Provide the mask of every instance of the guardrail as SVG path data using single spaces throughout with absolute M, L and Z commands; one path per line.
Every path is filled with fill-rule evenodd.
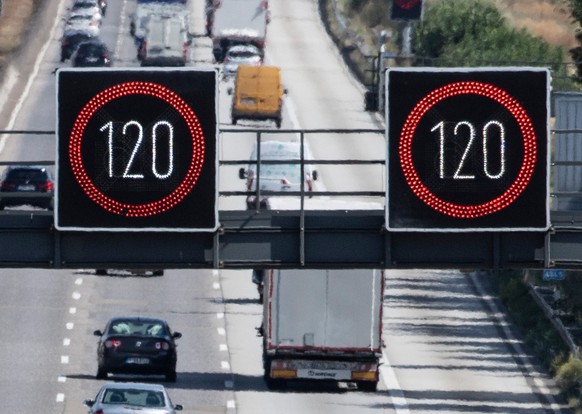
M 539 287 L 529 283 L 528 288 L 530 294 L 543 312 L 546 318 L 554 327 L 573 355 L 579 357 L 580 347 L 575 342 L 573 336 L 569 333 L 568 328 L 564 325 L 556 311 L 546 301 L 539 291 Z
M 227 128 L 219 130 L 219 134 L 256 134 L 255 143 L 257 150 L 257 159 L 219 160 L 219 166 L 256 165 L 257 170 L 256 175 L 257 182 L 255 191 L 220 191 L 220 196 L 255 196 L 257 201 L 263 196 L 300 196 L 300 211 L 304 210 L 304 199 L 320 196 L 347 197 L 372 197 L 383 198 L 386 190 L 376 191 L 306 191 L 305 180 L 300 180 L 300 191 L 271 191 L 261 190 L 260 182 L 261 178 L 260 170 L 262 165 L 300 165 L 300 177 L 306 177 L 306 166 L 323 165 L 378 165 L 384 167 L 386 163 L 385 158 L 379 159 L 314 159 L 308 158 L 306 148 L 306 138 L 315 139 L 318 134 L 351 135 L 372 134 L 384 136 L 384 129 L 356 129 L 352 130 L 334 129 L 289 130 L 281 129 L 275 130 L 253 129 L 231 129 Z M 261 147 L 264 135 L 275 136 L 280 136 L 293 133 L 300 145 L 299 159 L 290 159 L 265 160 L 261 159 Z M 256 211 L 260 211 L 260 206 L 256 202 Z
M 303 177 L 306 165 L 378 165 L 384 167 L 386 163 L 385 158 L 369 159 L 364 160 L 360 159 L 306 159 L 305 152 L 306 139 L 316 139 L 319 134 L 334 134 L 339 136 L 369 134 L 384 136 L 384 129 L 355 129 L 351 130 L 339 129 L 312 129 L 308 130 L 280 129 L 221 128 L 218 134 L 254 134 L 256 145 L 260 146 L 266 135 L 272 136 L 294 134 L 301 147 L 301 155 L 299 160 L 261 160 L 260 156 L 255 160 L 248 159 L 219 160 L 219 166 L 240 166 L 257 165 L 260 170 L 260 165 L 277 164 L 298 164 Z M 384 191 L 312 191 L 307 194 L 304 183 L 301 182 L 300 191 L 262 191 L 259 184 L 254 191 L 243 190 L 237 191 L 220 191 L 219 195 L 224 197 L 235 196 L 256 196 L 258 200 L 262 196 L 300 197 L 301 201 L 299 210 L 303 210 L 305 197 L 330 196 L 341 197 L 371 197 L 382 198 L 386 195 Z M 558 169 L 566 167 L 582 167 L 582 160 L 576 161 L 563 161 L 551 159 L 551 180 L 550 197 L 555 200 L 562 198 L 582 198 L 582 191 L 564 191 L 554 190 L 554 177 Z M 0 130 L 0 135 L 55 135 L 55 130 Z M 41 161 L 23 160 L 21 161 L 0 161 L 0 166 L 23 165 L 37 165 L 54 167 L 54 161 L 43 160 Z M 554 129 L 549 132 L 553 135 L 576 133 L 582 134 L 582 129 Z M 12 193 L 4 193 L 3 197 L 11 197 L 16 195 Z M 41 193 L 32 193 L 30 197 L 42 195 Z M 260 181 L 260 175 L 256 178 Z M 18 193 L 19 198 L 23 194 Z M 257 211 L 261 209 L 257 206 Z

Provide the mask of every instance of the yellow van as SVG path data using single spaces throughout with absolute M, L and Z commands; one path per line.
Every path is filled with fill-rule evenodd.
M 231 116 L 232 124 L 236 125 L 237 121 L 241 119 L 264 120 L 274 120 L 278 129 L 281 127 L 282 119 L 282 106 L 283 96 L 286 92 L 283 87 L 280 72 L 280 68 L 272 66 L 246 66 L 242 65 L 238 67 L 235 79 Z

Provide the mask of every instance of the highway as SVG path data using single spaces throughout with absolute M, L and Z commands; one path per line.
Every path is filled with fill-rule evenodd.
M 3 391 L 2 412 L 69 414 L 87 412 L 82 400 L 94 397 L 103 382 L 96 380 L 96 329 L 102 329 L 108 318 L 118 315 L 152 315 L 167 319 L 172 329 L 184 335 L 178 342 L 178 381 L 166 385 L 174 402 L 184 405 L 184 413 L 362 414 L 367 413 L 569 413 L 557 400 L 555 385 L 531 360 L 526 349 L 488 287 L 484 277 L 455 270 L 440 271 L 388 270 L 383 315 L 385 349 L 379 389 L 376 393 L 359 392 L 344 384 L 338 387 L 298 384 L 277 392 L 267 390 L 262 378 L 261 341 L 254 330 L 261 324 L 261 308 L 249 271 L 217 270 L 169 270 L 161 277 L 137 275 L 125 270 L 113 270 L 106 276 L 97 276 L 94 269 L 62 270 L 6 269 L 0 270 L 0 330 L 4 347 L 0 355 L 0 387 Z M 379 117 L 363 111 L 363 89 L 349 74 L 321 25 L 315 0 L 269 0 L 272 16 L 268 34 L 266 63 L 280 66 L 288 92 L 282 128 L 382 128 Z M 0 95 L 0 128 L 19 130 L 55 130 L 55 68 L 69 64 L 59 62 L 59 41 L 68 0 L 48 0 L 37 29 L 47 36 L 38 36 L 7 71 Z M 128 16 L 135 0 L 110 1 L 101 36 L 115 52 L 114 66 L 138 66 L 133 41 L 128 32 Z M 382 139 L 375 136 L 353 137 L 340 140 L 325 136 L 308 141 L 316 159 L 381 158 L 385 152 Z M 0 160 L 55 160 L 53 136 L 0 136 Z M 384 173 L 379 168 L 347 170 L 322 167 L 320 188 L 382 190 Z M 191 66 L 212 66 L 210 40 L 204 37 L 203 0 L 191 0 L 193 31 L 197 36 L 190 50 Z M 249 135 L 239 139 L 225 138 L 220 147 L 220 159 L 247 159 L 253 138 Z M 235 167 L 220 169 L 220 190 L 243 190 L 244 182 L 238 179 Z M 220 82 L 220 127 L 230 127 L 228 82 Z M 244 203 L 238 198 L 220 200 L 220 209 L 244 209 Z M 242 123 L 240 127 L 275 129 L 268 123 Z M 159 381 L 163 378 L 119 377 L 114 379 Z

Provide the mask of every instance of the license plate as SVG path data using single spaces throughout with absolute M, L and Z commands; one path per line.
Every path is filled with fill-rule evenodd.
M 132 357 L 126 359 L 126 363 L 129 364 L 146 365 L 150 363 L 150 362 L 149 358 L 142 358 Z
M 96 57 L 91 57 L 93 56 L 87 58 L 88 63 L 89 62 L 92 62 L 93 63 L 98 61 L 98 58 Z
M 20 191 L 33 191 L 35 190 L 35 186 L 33 185 L 19 185 L 18 187 L 17 185 L 17 190 Z

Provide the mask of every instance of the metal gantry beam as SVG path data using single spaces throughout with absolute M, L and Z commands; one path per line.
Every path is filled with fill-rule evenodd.
M 551 212 L 552 228 L 547 232 L 472 232 L 468 233 L 390 232 L 385 229 L 385 210 L 307 210 L 302 202 L 299 210 L 269 210 L 219 211 L 220 228 L 215 232 L 131 232 L 59 231 L 54 228 L 54 219 L 52 211 L 32 210 L 9 210 L 0 212 L 0 267 L 51 268 L 121 268 L 131 269 L 172 268 L 227 268 L 234 269 L 282 267 L 295 268 L 531 268 L 557 267 L 582 268 L 582 212 Z M 294 133 L 303 141 L 307 135 L 328 134 L 383 134 L 384 130 L 323 130 L 291 131 L 268 131 L 268 133 Z M 311 192 L 314 199 L 320 196 L 351 197 L 375 197 L 384 203 L 384 191 Z M 385 160 L 303 160 L 299 163 L 330 164 L 375 164 L 384 169 Z M 258 195 L 249 191 L 226 191 L 219 194 L 224 197 Z M 247 165 L 253 160 L 220 160 L 220 166 Z M 0 134 L 50 134 L 54 131 L 0 131 Z M 264 131 L 223 130 L 221 133 L 256 133 L 258 138 Z M 307 197 L 303 190 L 297 193 L 269 194 L 275 196 Z M 34 160 L 33 164 L 52 165 L 51 161 L 41 162 Z M 28 163 L 20 161 L 0 163 L 4 165 Z

